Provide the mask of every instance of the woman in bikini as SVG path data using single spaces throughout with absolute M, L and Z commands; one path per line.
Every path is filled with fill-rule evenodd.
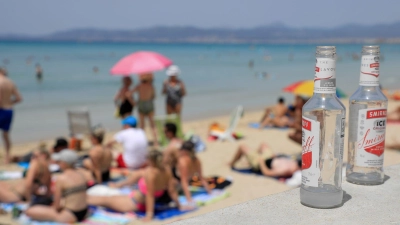
M 29 169 L 26 171 L 24 180 L 13 185 L 9 185 L 6 183 L 0 183 L 0 202 L 6 203 L 21 202 L 28 202 L 33 205 L 40 204 L 48 205 L 52 204 L 50 187 L 51 181 L 51 174 L 49 170 L 49 162 L 50 164 L 49 156 L 49 152 L 43 147 L 33 152 L 30 163 Z
M 42 221 L 50 221 L 64 223 L 73 223 L 83 221 L 86 217 L 88 213 L 88 207 L 86 194 L 87 186 L 87 181 L 84 174 L 74 168 L 74 164 L 78 161 L 78 156 L 75 151 L 66 149 L 52 155 L 52 159 L 57 162 L 63 172 L 57 177 L 54 189 L 54 202 L 52 206 L 32 206 L 25 211 L 26 215 L 35 220 Z
M 155 89 L 153 85 L 153 74 L 141 74 L 140 77 L 140 83 L 132 90 L 130 95 L 133 95 L 134 93 L 138 93 L 138 106 L 139 120 L 139 124 L 140 128 L 144 130 L 145 126 L 145 119 L 148 118 L 153 135 L 154 139 L 154 143 L 156 147 L 158 146 L 156 124 L 155 126 L 154 115 L 155 111 L 154 106 L 155 93 Z
M 147 158 L 149 166 L 144 169 L 135 172 L 124 181 L 117 183 L 110 183 L 110 186 L 115 187 L 120 187 L 131 184 L 138 183 L 139 190 L 135 190 L 130 193 L 130 195 L 112 196 L 88 196 L 88 203 L 91 205 L 101 206 L 109 208 L 116 211 L 123 212 L 141 211 L 146 212 L 146 216 L 144 220 L 148 221 L 152 219 L 154 214 L 154 209 L 156 200 L 161 197 L 167 192 L 172 199 L 180 209 L 177 192 L 175 188 L 174 181 L 170 170 L 164 167 L 162 153 L 153 149 L 148 155 Z
M 202 174 L 202 168 L 200 160 L 196 157 L 194 149 L 194 145 L 191 141 L 187 141 L 183 143 L 181 148 L 180 148 L 176 166 L 172 168 L 172 172 L 175 179 L 179 182 L 182 189 L 186 198 L 189 203 L 193 203 L 192 197 L 189 188 L 189 182 L 194 176 L 198 177 L 203 186 L 210 195 L 211 191 L 208 184 L 208 182 L 204 178 Z
M 104 129 L 100 127 L 96 127 L 92 129 L 91 140 L 93 146 L 89 152 L 89 158 L 86 158 L 83 162 L 83 167 L 91 171 L 97 183 L 106 182 L 110 180 L 110 172 L 111 164 L 113 159 L 111 151 L 102 145 L 105 133 Z
M 163 87 L 162 94 L 166 95 L 166 111 L 168 115 L 171 114 L 176 114 L 179 116 L 181 115 L 182 107 L 182 99 L 186 94 L 186 89 L 184 83 L 177 77 L 180 73 L 180 69 L 175 65 L 173 65 L 168 68 L 166 73 L 169 78 L 169 79 L 164 82 Z
M 123 77 L 122 80 L 122 86 L 119 90 L 114 98 L 114 101 L 119 111 L 119 115 L 122 119 L 132 114 L 135 103 L 131 93 L 129 90 L 133 82 L 131 78 L 129 77 Z
M 240 145 L 237 151 L 229 165 L 233 169 L 236 163 L 244 156 L 247 160 L 250 165 L 252 170 L 257 173 L 261 173 L 265 176 L 272 177 L 289 177 L 293 175 L 297 171 L 301 169 L 302 164 L 302 160 L 293 160 L 290 156 L 286 155 L 275 155 L 268 146 L 266 143 L 262 143 L 259 148 L 257 152 L 251 152 L 248 146 L 244 145 Z

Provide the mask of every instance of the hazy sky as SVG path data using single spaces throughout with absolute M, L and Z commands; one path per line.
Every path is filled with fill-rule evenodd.
M 46 34 L 57 31 L 73 28 L 133 29 L 161 25 L 189 25 L 208 28 L 213 27 L 221 27 L 244 28 L 270 24 L 276 22 L 281 22 L 293 27 L 332 27 L 350 23 L 368 24 L 383 23 L 389 23 L 400 21 L 400 0 L 394 0 L 273 0 L 144 0 L 140 1 L 136 0 L 28 0 L 24 1 L 14 0 L 0 0 L 0 33 L 33 34 Z

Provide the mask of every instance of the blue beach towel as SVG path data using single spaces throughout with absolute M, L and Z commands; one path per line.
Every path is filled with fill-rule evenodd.
M 289 128 L 287 127 L 278 127 L 270 126 L 266 126 L 262 129 L 275 129 L 282 130 L 286 130 Z M 260 123 L 252 122 L 254 123 L 250 123 L 247 125 L 251 128 L 258 129 L 260 128 Z

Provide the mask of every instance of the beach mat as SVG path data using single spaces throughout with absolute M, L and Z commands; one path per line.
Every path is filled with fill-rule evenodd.
M 60 169 L 58 165 L 56 164 L 50 164 L 49 167 L 50 172 L 54 173 L 56 172 L 60 172 Z M 30 163 L 28 162 L 18 162 L 17 165 L 25 170 L 28 170 Z
M 261 171 L 255 171 L 250 168 L 240 169 L 234 168 L 230 168 L 234 171 L 245 174 L 255 174 L 257 176 L 262 176 L 267 177 L 269 176 L 264 176 Z M 286 179 L 290 179 L 292 176 L 288 177 L 270 177 L 268 178 L 273 178 L 278 180 L 282 180 L 285 181 Z
M 91 215 L 85 220 L 79 223 L 74 223 L 81 225 L 114 225 L 112 224 L 121 225 L 126 224 L 137 218 L 136 214 L 132 213 L 115 213 L 106 211 L 99 208 L 90 207 Z M 34 225 L 63 225 L 62 223 L 34 221 L 32 220 L 24 214 L 21 214 L 17 221 L 18 221 L 18 224 L 25 225 L 25 224 Z M 19 210 L 24 211 L 28 208 L 28 204 L 12 203 L 1 203 L 0 208 L 9 213 L 10 213 L 15 205 Z
M 160 211 L 158 210 L 157 209 L 154 213 L 154 217 L 153 218 L 157 220 L 163 220 L 178 216 L 185 214 L 189 212 L 195 211 L 196 209 L 188 211 L 180 211 L 179 209 L 175 208 L 170 208 L 168 209 Z M 137 212 L 138 217 L 142 218 L 145 217 L 145 212 Z
M 194 201 L 195 201 L 197 206 L 203 206 L 211 204 L 217 202 L 226 198 L 229 197 L 229 193 L 225 191 L 219 190 L 213 190 L 211 194 L 209 194 L 201 192 L 192 192 L 192 197 Z M 161 220 L 163 220 L 182 215 L 196 210 L 197 209 L 186 211 L 180 211 L 179 209 L 175 208 L 166 208 L 168 209 L 159 210 L 155 209 L 154 219 Z M 180 204 L 184 206 L 188 204 L 186 199 L 185 196 L 179 196 L 179 200 Z M 137 212 L 138 217 L 143 217 L 145 216 L 145 212 Z
M 278 127 L 270 126 L 266 126 L 262 129 L 275 129 L 282 130 L 286 130 L 289 128 L 287 127 Z M 260 123 L 252 122 L 253 123 L 249 123 L 248 125 L 250 128 L 259 129 L 260 127 Z
M 88 218 L 83 221 L 78 223 L 73 223 L 76 225 L 124 225 L 138 218 L 136 215 L 132 213 L 124 213 L 126 214 L 119 213 L 115 213 L 106 211 L 99 208 L 91 208 L 91 214 Z M 51 222 L 34 221 L 30 219 L 30 218 L 23 214 L 18 220 L 18 223 L 22 225 L 58 225 L 68 225 L 63 223 Z
M 192 193 L 192 199 L 196 202 L 197 206 L 203 206 L 211 204 L 217 202 L 226 198 L 230 196 L 229 192 L 222 190 L 221 190 L 216 189 L 211 191 L 211 194 L 205 193 L 207 192 L 202 192 Z M 185 205 L 189 204 L 188 203 L 185 196 L 179 196 L 179 200 L 180 204 Z
M 23 171 L 0 171 L 0 180 L 5 180 L 22 179 L 23 177 Z
M 231 185 L 232 184 L 232 180 L 229 178 L 227 178 L 219 176 L 209 176 L 211 177 L 206 177 L 205 179 L 208 183 L 210 188 L 213 189 L 223 189 Z M 202 183 L 201 182 L 197 176 L 193 176 L 191 180 L 190 179 L 189 184 L 192 188 L 199 187 L 203 187 Z
M 260 176 L 265 176 L 260 172 L 262 171 L 255 171 L 250 168 L 239 169 L 235 168 L 231 168 L 233 171 L 245 174 L 254 174 Z

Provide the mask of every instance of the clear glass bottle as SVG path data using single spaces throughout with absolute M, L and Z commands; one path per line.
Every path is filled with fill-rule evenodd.
M 379 46 L 363 46 L 362 53 L 360 77 L 360 84 L 358 88 L 349 100 L 349 128 L 348 151 L 348 158 L 349 162 L 346 171 L 346 180 L 349 182 L 362 185 L 373 185 L 382 184 L 384 180 L 384 176 L 383 165 L 387 107 L 388 102 L 386 97 L 381 91 L 379 85 L 379 58 L 380 50 Z
M 336 48 L 333 46 L 318 46 L 316 50 L 316 62 L 314 82 L 314 94 L 303 107 L 302 138 L 302 182 L 300 190 L 300 200 L 303 205 L 316 208 L 333 208 L 342 205 L 343 193 L 341 186 L 342 182 L 342 169 L 343 153 L 345 118 L 345 107 L 336 96 Z

